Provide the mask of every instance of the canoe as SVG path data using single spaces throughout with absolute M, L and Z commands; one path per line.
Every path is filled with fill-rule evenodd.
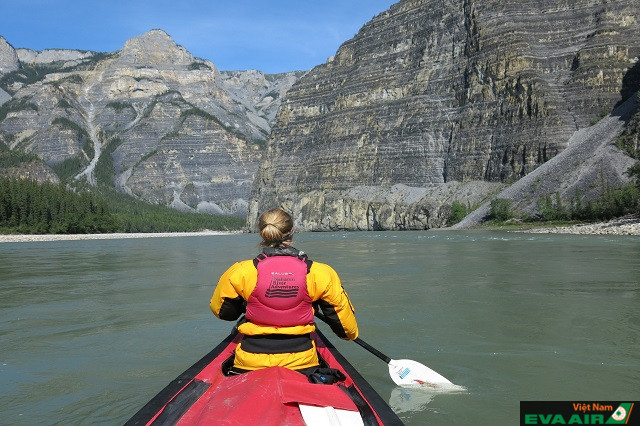
M 132 417 L 125 425 L 345 425 L 400 425 L 404 424 L 387 403 L 327 339 L 319 330 L 311 334 L 320 356 L 333 368 L 339 370 L 346 376 L 346 380 L 331 384 L 311 384 L 305 375 L 280 367 L 273 367 L 233 376 L 222 375 L 221 364 L 230 357 L 243 336 L 235 330 L 209 353 L 171 382 Z

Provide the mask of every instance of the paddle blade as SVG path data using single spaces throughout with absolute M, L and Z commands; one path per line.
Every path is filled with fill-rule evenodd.
M 399 360 L 391 360 L 389 363 L 389 373 L 393 381 L 400 386 L 428 386 L 437 387 L 443 385 L 451 385 L 452 383 L 446 378 L 422 364 L 412 360 L 403 359 Z

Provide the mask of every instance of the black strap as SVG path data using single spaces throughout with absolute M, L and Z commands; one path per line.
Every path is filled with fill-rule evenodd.
M 375 415 L 373 411 L 369 405 L 353 384 L 347 387 L 339 383 L 338 387 L 344 391 L 355 404 L 359 411 L 362 419 L 365 426 L 378 426 L 378 422 Z
M 303 352 L 313 348 L 312 342 L 309 334 L 299 335 L 270 334 L 268 335 L 257 335 L 255 336 L 245 335 L 241 343 L 241 349 L 246 352 L 264 354 L 273 354 Z

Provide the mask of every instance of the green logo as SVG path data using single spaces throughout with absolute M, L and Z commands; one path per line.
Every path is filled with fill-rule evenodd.
M 606 424 L 626 424 L 629 417 L 631 413 L 632 408 L 634 404 L 632 403 L 621 403 L 617 409 L 613 413 L 609 419 L 607 420 Z
M 582 401 L 578 402 L 562 401 L 520 401 L 520 425 L 566 425 L 570 424 L 593 425 L 615 424 L 634 425 L 640 424 L 637 412 L 632 416 L 633 406 L 640 401 Z

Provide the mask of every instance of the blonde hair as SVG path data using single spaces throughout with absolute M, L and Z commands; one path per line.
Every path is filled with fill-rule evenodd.
M 259 233 L 263 240 L 260 245 L 264 247 L 276 247 L 282 244 L 283 242 L 292 238 L 293 222 L 291 215 L 279 208 L 275 208 L 264 212 L 260 217 L 258 221 Z

